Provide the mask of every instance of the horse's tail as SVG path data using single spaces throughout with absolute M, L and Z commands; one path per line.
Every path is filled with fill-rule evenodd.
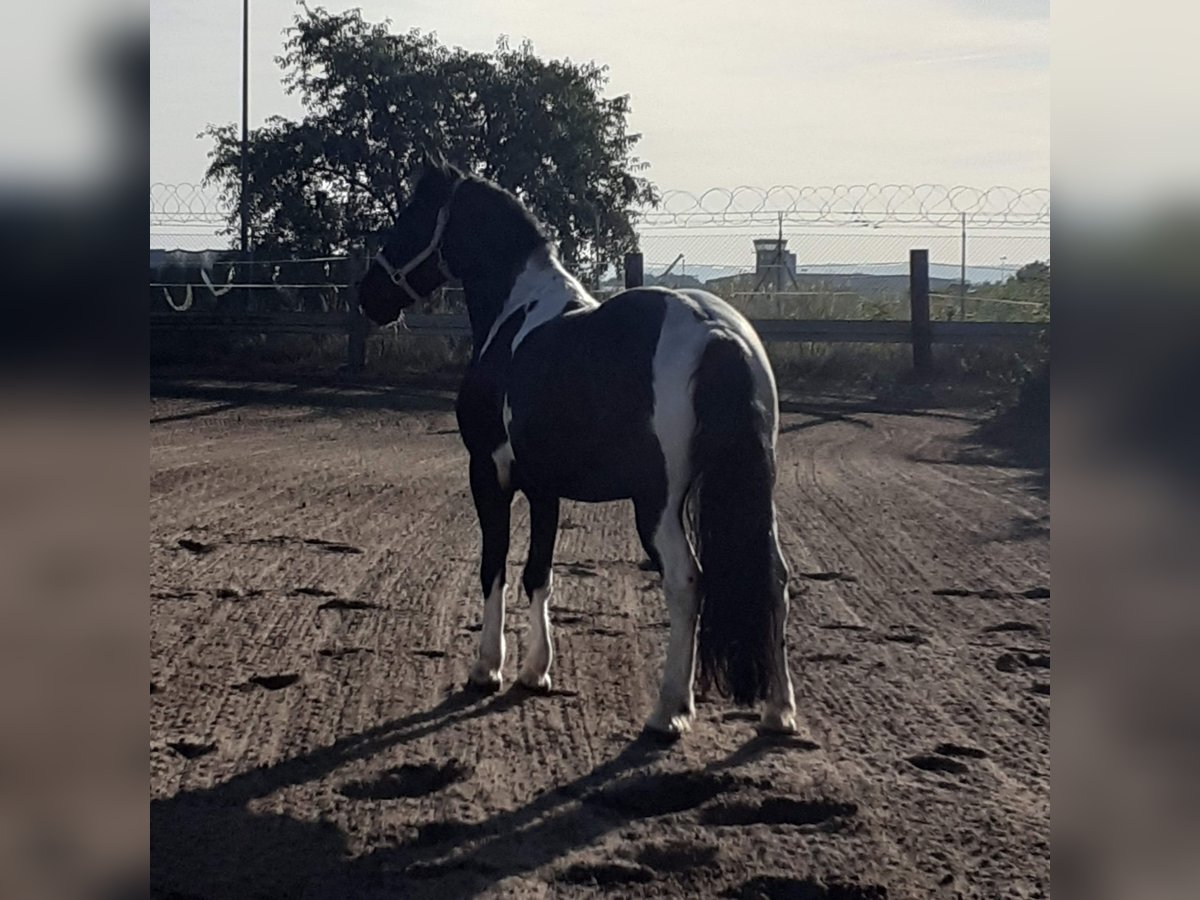
M 741 704 L 750 704 L 766 696 L 780 604 L 787 573 L 776 547 L 773 495 L 775 463 L 772 429 L 756 391 L 746 347 L 736 339 L 716 336 L 705 346 L 694 379 L 694 404 L 697 426 L 691 450 L 694 477 L 693 522 L 701 570 L 700 583 L 701 608 L 698 645 L 699 679 L 701 686 L 712 686 Z

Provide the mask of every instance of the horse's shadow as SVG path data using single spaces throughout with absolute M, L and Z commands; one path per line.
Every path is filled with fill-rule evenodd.
M 285 788 L 321 778 L 345 764 L 427 735 L 452 724 L 511 706 L 517 698 L 506 695 L 484 702 L 466 692 L 449 696 L 432 709 L 390 721 L 305 754 L 244 772 L 209 788 L 185 791 L 167 799 L 151 801 L 151 887 L 155 897 L 216 897 L 297 896 L 308 893 L 308 885 L 331 877 L 346 863 L 346 836 L 332 823 L 302 820 L 286 815 L 252 813 L 247 804 Z
M 694 808 L 735 784 L 728 770 L 767 750 L 770 742 L 759 738 L 698 772 L 633 772 L 663 756 L 669 747 L 645 734 L 628 743 L 617 755 L 570 782 L 539 795 L 525 805 L 474 823 L 452 822 L 425 823 L 409 841 L 351 858 L 346 835 L 332 822 L 250 810 L 249 804 L 283 789 L 324 777 L 343 765 L 458 723 L 503 711 L 532 698 L 518 689 L 486 699 L 464 693 L 454 695 L 430 710 L 389 722 L 301 756 L 241 774 L 209 788 L 189 791 L 151 803 L 151 891 L 156 897 L 279 897 L 420 896 L 472 896 L 509 877 L 526 874 L 590 844 L 632 820 Z

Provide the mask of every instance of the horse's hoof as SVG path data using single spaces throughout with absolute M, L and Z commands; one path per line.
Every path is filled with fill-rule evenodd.
M 691 730 L 692 721 L 691 716 L 684 714 L 679 714 L 669 717 L 652 716 L 645 725 L 644 733 L 665 741 L 675 741 Z
M 498 670 L 487 667 L 480 663 L 476 663 L 471 669 L 466 686 L 466 689 L 489 694 L 498 691 L 502 686 L 502 679 Z
M 519 685 L 532 692 L 539 693 L 549 693 L 552 689 L 552 682 L 549 674 L 538 674 L 534 672 L 520 671 L 518 678 Z
M 469 679 L 464 683 L 464 690 L 470 693 L 485 695 L 489 695 L 497 693 L 502 686 L 500 681 L 477 682 L 473 680 Z
M 768 710 L 764 711 L 759 724 L 759 730 L 764 733 L 773 734 L 796 734 L 798 730 L 794 710 Z

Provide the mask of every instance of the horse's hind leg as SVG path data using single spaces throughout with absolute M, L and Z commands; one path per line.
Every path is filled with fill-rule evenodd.
M 640 501 L 635 503 L 635 520 L 638 535 L 644 551 L 647 557 L 638 567 L 644 571 L 653 571 L 662 573 L 663 569 L 661 557 L 654 543 L 654 537 L 658 519 L 662 511 L 651 502 Z
M 693 692 L 698 614 L 698 565 L 683 527 L 681 516 L 682 498 L 674 498 L 663 510 L 654 534 L 654 546 L 662 563 L 663 585 L 669 610 L 670 634 L 659 701 L 647 724 L 650 729 L 676 737 L 689 730 L 694 712 L 694 696 Z
M 470 467 L 470 484 L 481 528 L 482 548 L 480 575 L 485 600 L 479 655 L 469 674 L 470 684 L 490 691 L 499 688 L 502 681 L 501 673 L 505 656 L 504 620 L 505 616 L 506 574 L 505 568 L 510 538 L 510 518 L 512 491 L 501 485 L 492 460 L 486 457 L 472 457 Z
M 552 589 L 552 563 L 559 518 L 559 500 L 555 497 L 529 496 L 531 532 L 529 553 L 523 575 L 523 586 L 531 601 L 529 635 L 530 644 L 519 674 L 519 681 L 529 689 L 547 691 L 552 686 L 549 672 L 553 658 L 553 648 L 550 630 L 549 605 Z
M 775 620 L 775 632 L 772 637 L 772 673 L 767 699 L 761 721 L 763 730 L 791 733 L 796 731 L 796 710 L 793 687 L 788 666 L 786 652 L 786 625 L 789 608 L 789 602 L 787 585 L 788 571 L 776 538 L 773 542 L 773 553 L 775 566 L 780 574 L 775 601 L 778 605 Z

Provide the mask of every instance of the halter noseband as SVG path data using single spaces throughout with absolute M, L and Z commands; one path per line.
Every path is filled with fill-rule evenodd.
M 380 265 L 395 285 L 405 291 L 414 303 L 419 302 L 423 299 L 408 282 L 407 276 L 434 254 L 440 273 L 448 280 L 454 277 L 448 268 L 441 251 L 441 240 L 450 215 L 450 208 L 458 187 L 467 179 L 460 179 L 451 188 L 449 197 L 443 207 L 439 210 L 434 231 L 428 246 L 404 265 L 398 268 L 392 265 L 381 250 L 375 257 L 375 262 Z

